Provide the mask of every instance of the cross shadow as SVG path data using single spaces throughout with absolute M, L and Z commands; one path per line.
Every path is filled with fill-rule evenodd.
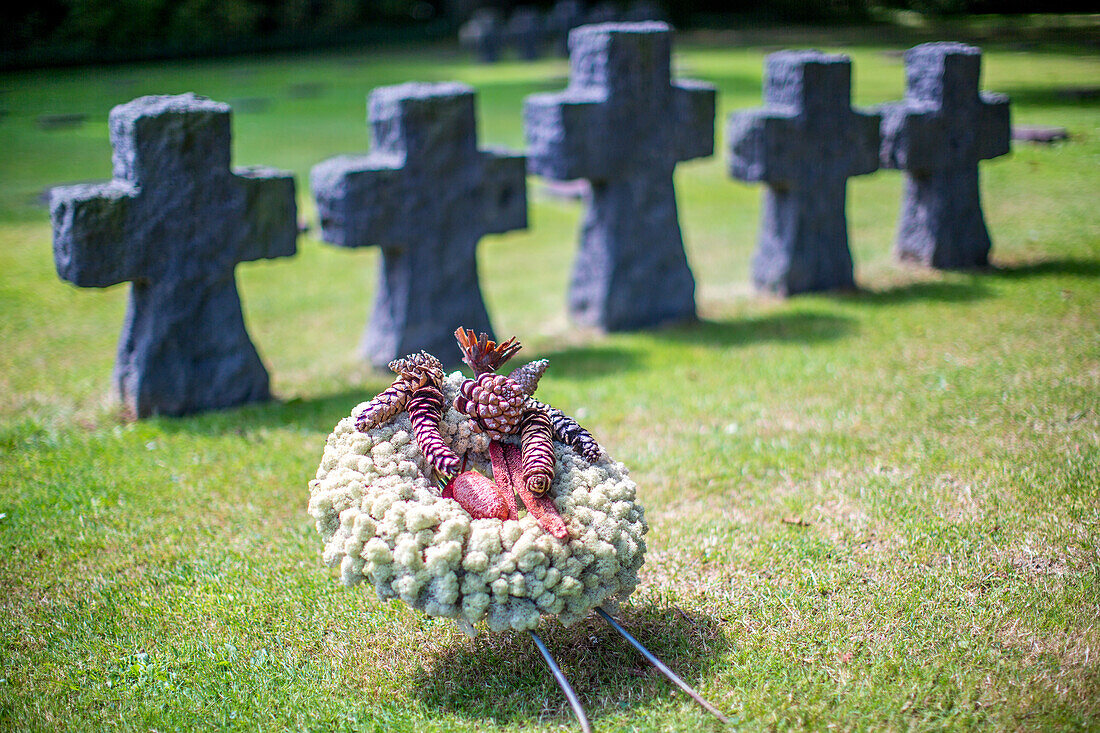
M 993 267 L 989 269 L 988 273 L 998 278 L 1014 280 L 1037 276 L 1058 275 L 1068 275 L 1082 277 L 1100 277 L 1100 260 L 1067 257 L 1039 261 Z
M 880 291 L 858 290 L 837 296 L 849 300 L 879 305 L 895 305 L 917 300 L 936 300 L 944 302 L 964 302 L 990 296 L 992 291 L 988 284 L 995 279 L 1012 280 L 1055 275 L 1065 275 L 1094 278 L 1100 276 L 1100 260 L 1067 257 L 1062 258 L 984 267 L 952 271 L 965 279 L 953 281 L 919 281 Z
M 356 405 L 372 398 L 390 384 L 389 375 L 379 374 L 360 385 L 327 395 L 251 404 L 179 418 L 153 418 L 166 433 L 185 432 L 198 435 L 251 434 L 263 429 L 293 427 L 327 432 Z M 840 337 L 853 329 L 855 320 L 847 317 L 795 311 L 728 321 L 698 321 L 663 328 L 655 332 L 658 338 L 679 342 L 718 346 L 742 345 L 762 341 L 787 341 L 810 342 Z M 545 358 L 550 361 L 554 375 L 577 380 L 591 379 L 608 374 L 620 374 L 645 368 L 644 360 L 638 351 L 627 346 L 607 343 L 590 343 L 526 355 L 530 359 Z
M 993 295 L 989 284 L 992 279 L 1016 280 L 1033 277 L 1064 275 L 1083 277 L 1100 277 L 1100 260 L 1068 257 L 1064 258 L 972 268 L 951 271 L 964 279 L 952 281 L 919 281 L 881 290 L 858 289 L 834 294 L 839 299 L 878 305 L 896 305 L 918 300 L 929 300 L 947 302 L 966 302 Z
M 348 415 L 357 404 L 370 399 L 389 385 L 389 380 L 379 380 L 376 386 L 373 380 L 370 385 L 347 389 L 334 394 L 310 398 L 274 399 L 268 402 L 252 403 L 229 409 L 211 411 L 183 417 L 152 417 L 159 429 L 168 434 L 185 433 L 196 435 L 217 436 L 234 434 L 247 437 L 256 435 L 262 430 L 272 428 L 295 428 L 328 433 L 337 422 Z
M 923 281 L 913 282 L 891 288 L 880 290 L 857 289 L 836 295 L 838 299 L 874 305 L 898 305 L 920 300 L 948 302 L 968 302 L 989 296 L 990 290 L 981 280 L 982 274 L 992 272 L 987 268 L 981 271 L 971 270 L 966 282 Z
M 357 404 L 370 399 L 389 385 L 389 375 L 377 374 L 360 385 L 329 395 L 252 404 L 183 418 L 156 418 L 160 428 L 168 433 L 187 432 L 200 435 L 249 434 L 264 428 L 292 427 L 327 432 Z M 813 343 L 842 337 L 856 330 L 858 320 L 850 316 L 802 311 L 793 304 L 780 312 L 721 321 L 703 320 L 666 327 L 653 332 L 655 338 L 673 342 L 718 347 L 738 346 L 767 341 Z M 860 290 L 831 294 L 836 299 L 889 307 L 915 301 L 965 302 L 991 296 L 990 280 L 1009 280 L 1058 275 L 1093 278 L 1100 277 L 1100 260 L 1069 257 L 976 269 L 963 273 L 963 278 L 953 281 L 918 281 L 879 291 Z M 624 373 L 646 368 L 641 352 L 626 345 L 595 343 L 530 354 L 529 358 L 549 358 L 555 375 L 582 380 L 612 373 Z
M 552 374 L 556 377 L 565 377 L 582 380 L 613 373 L 622 373 L 636 370 L 644 366 L 643 362 L 635 352 L 625 347 L 608 344 L 594 344 L 590 343 L 527 355 L 528 359 L 541 358 L 549 360 Z M 515 361 L 515 367 L 525 362 L 525 356 L 522 351 Z M 506 373 L 511 364 L 501 369 Z
M 1001 85 L 995 90 L 1009 96 L 1013 107 L 1095 107 L 1100 106 L 1100 86 L 1077 86 L 1057 87 L 1010 85 Z
M 794 341 L 807 343 L 838 338 L 854 330 L 856 320 L 845 316 L 792 310 L 762 316 L 738 318 L 726 321 L 700 320 L 662 330 L 660 335 L 669 341 L 714 346 L 734 346 L 769 341 L 789 342 Z
M 527 633 L 506 632 L 470 638 L 422 657 L 410 678 L 409 693 L 432 707 L 494 726 L 527 723 L 549 716 L 572 724 L 572 712 Z M 601 709 L 626 710 L 644 705 L 656 698 L 679 697 L 688 700 L 605 622 L 593 614 L 568 629 L 556 623 L 544 624 L 537 630 L 576 692 L 589 716 L 595 718 Z M 686 614 L 676 608 L 661 608 L 649 604 L 624 608 L 618 619 L 625 628 L 692 687 L 707 679 L 731 645 L 721 633 L 719 617 Z

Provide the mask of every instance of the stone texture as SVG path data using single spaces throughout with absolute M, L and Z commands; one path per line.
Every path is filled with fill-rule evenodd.
M 230 106 L 190 95 L 143 97 L 112 109 L 109 120 L 114 166 L 112 182 L 59 187 L 51 192 L 55 263 L 60 277 L 82 287 L 105 287 L 127 281 L 132 282 L 126 318 L 119 344 L 115 378 L 122 400 L 139 418 L 156 414 L 179 415 L 270 398 L 268 375 L 246 332 L 233 271 L 238 262 L 295 255 L 297 230 L 294 180 L 290 174 L 262 167 L 230 169 Z
M 904 101 L 883 105 L 881 163 L 883 167 L 905 170 L 904 192 L 895 249 L 899 258 L 945 269 L 987 266 L 991 243 L 980 204 L 978 161 L 1009 153 L 1011 132 L 1008 97 L 979 91 L 981 49 L 957 43 L 928 43 L 910 49 L 906 54 L 906 95 Z
M 677 162 L 713 154 L 715 95 L 713 86 L 693 81 L 670 82 L 670 28 L 662 23 L 584 25 L 570 33 L 571 82 L 563 92 L 529 95 L 524 110 L 530 169 L 535 174 L 556 180 L 589 179 L 591 190 L 570 286 L 569 307 L 576 322 L 609 330 L 626 330 L 695 317 L 694 280 L 685 257 L 673 185 L 673 171 Z
M 730 174 L 737 179 L 766 184 L 758 246 L 751 266 L 756 287 L 785 296 L 804 292 L 854 288 L 853 266 L 848 244 L 846 217 L 846 185 L 848 177 L 871 173 L 878 168 L 879 115 L 853 110 L 850 105 L 851 63 L 847 56 L 808 51 L 780 51 L 766 57 L 764 85 L 765 108 L 732 113 L 727 124 Z
M 342 247 L 380 246 L 383 258 L 374 310 L 362 342 L 362 352 L 369 361 L 380 366 L 397 357 L 423 349 L 453 364 L 458 360 L 453 333 L 459 325 L 492 334 L 479 286 L 475 250 L 482 235 L 527 227 L 525 157 L 504 151 L 484 151 L 477 149 L 474 89 L 459 83 L 405 84 L 374 89 L 367 100 L 372 152 L 366 155 L 335 157 L 312 168 L 311 185 L 317 203 L 323 241 Z

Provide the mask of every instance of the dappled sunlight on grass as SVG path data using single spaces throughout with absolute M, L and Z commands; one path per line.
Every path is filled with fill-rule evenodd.
M 892 248 L 902 176 L 890 170 L 851 181 L 847 208 L 858 290 L 783 300 L 754 294 L 748 279 L 762 191 L 727 178 L 721 153 L 726 113 L 758 104 L 764 48 L 780 42 L 841 48 L 855 57 L 854 97 L 864 105 L 900 98 L 905 80 L 895 50 L 933 30 L 869 38 L 866 30 L 784 29 L 679 39 L 675 66 L 719 86 L 718 155 L 676 169 L 679 212 L 700 306 L 700 320 L 637 333 L 604 334 L 570 326 L 565 301 L 583 204 L 530 187 L 530 230 L 484 238 L 478 270 L 497 334 L 526 344 L 517 360 L 549 358 L 538 396 L 577 417 L 636 479 L 650 529 L 641 586 L 620 613 L 626 626 L 745 729 L 1080 729 L 1100 721 L 1100 495 L 1100 312 L 1100 220 L 1094 215 L 1100 128 L 1095 102 L 1066 99 L 1060 87 L 1094 85 L 1100 66 L 1093 46 L 988 47 L 983 87 L 1014 94 L 1013 120 L 1067 126 L 1071 139 L 1054 146 L 1023 146 L 980 169 L 994 265 L 981 271 L 934 272 L 894 262 Z M 267 100 L 234 116 L 235 163 L 280 165 L 296 172 L 301 216 L 316 227 L 307 181 L 309 167 L 329 155 L 366 150 L 365 98 L 372 85 L 457 78 L 477 86 L 481 144 L 523 145 L 522 97 L 566 84 L 565 60 L 480 66 L 450 47 L 417 50 L 187 62 L 4 74 L 0 189 L 0 728 L 73 729 L 560 730 L 575 723 L 526 634 L 464 636 L 450 620 L 427 618 L 364 587 L 345 588 L 321 562 L 319 537 L 306 511 L 308 488 L 332 425 L 393 378 L 362 363 L 357 347 L 374 299 L 380 252 L 338 251 L 306 235 L 294 259 L 241 265 L 237 275 L 249 331 L 272 375 L 275 401 L 178 419 L 128 420 L 113 399 L 111 370 L 128 286 L 82 291 L 56 279 L 42 191 L 54 184 L 108 176 L 107 110 L 137 95 L 194 90 L 218 98 Z M 548 619 L 539 629 L 602 730 L 697 730 L 713 724 L 596 618 L 567 629 Z M 39 114 L 88 113 L 83 127 L 43 132 L 33 122 Z M 306 98 L 289 93 L 303 81 L 321 84 Z

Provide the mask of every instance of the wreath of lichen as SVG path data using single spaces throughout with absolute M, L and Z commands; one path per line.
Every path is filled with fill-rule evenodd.
M 491 631 L 533 629 L 543 615 L 555 616 L 566 627 L 585 617 L 595 605 L 614 611 L 638 584 L 637 571 L 644 562 L 646 525 L 643 507 L 635 502 L 636 487 L 623 465 L 604 456 L 591 465 L 566 445 L 555 442 L 555 474 L 550 493 L 570 532 L 565 542 L 544 531 L 533 517 L 522 512 L 519 520 L 473 519 L 455 500 L 442 498 L 432 479 L 431 469 L 412 437 L 408 414 L 402 410 L 394 419 L 364 433 L 355 429 L 355 416 L 365 405 L 360 405 L 329 435 L 316 477 L 310 484 L 309 510 L 324 541 L 323 560 L 330 566 L 340 566 L 342 582 L 350 586 L 368 579 L 382 599 L 397 598 L 429 615 L 453 618 L 468 634 L 483 620 Z M 490 477 L 487 435 L 471 432 L 467 418 L 452 407 L 445 410 L 439 426 L 444 441 L 473 468 Z M 463 378 L 457 371 L 444 379 L 443 390 L 447 405 L 452 404 Z

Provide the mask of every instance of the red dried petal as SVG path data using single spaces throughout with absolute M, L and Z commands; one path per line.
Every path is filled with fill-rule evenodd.
M 465 471 L 457 475 L 450 483 L 454 498 L 474 519 L 485 518 L 495 518 L 503 520 L 509 518 L 509 509 L 498 487 L 490 479 L 475 471 Z

